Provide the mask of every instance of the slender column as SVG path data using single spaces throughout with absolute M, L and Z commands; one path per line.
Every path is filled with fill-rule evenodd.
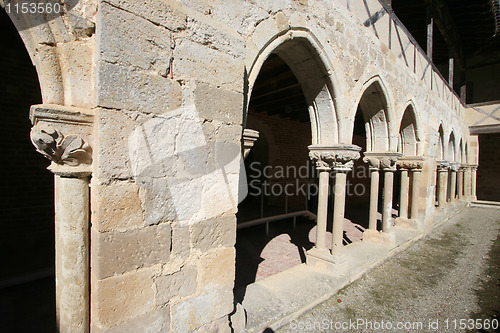
M 91 139 L 93 120 L 92 111 L 66 107 L 62 109 L 53 105 L 36 105 L 31 108 L 31 119 L 34 126 L 31 131 L 31 140 L 38 152 L 52 161 L 48 169 L 55 174 L 55 222 L 56 314 L 58 332 L 68 332 L 85 333 L 90 331 L 89 288 L 90 284 L 89 277 L 90 268 L 89 259 L 90 198 L 89 181 L 92 163 L 91 148 L 87 140 Z
M 446 203 L 447 188 L 448 176 L 448 163 L 444 162 L 439 162 L 438 167 L 438 207 L 443 207 Z
M 471 168 L 471 200 L 477 200 L 477 196 L 476 191 L 477 190 L 476 186 L 477 170 L 478 166 L 477 165 L 473 165 Z
M 379 185 L 379 168 L 370 168 L 371 174 L 370 196 L 369 217 L 369 229 L 373 230 L 377 230 L 378 210 Z
M 89 214 L 89 182 L 88 177 L 77 178 L 73 177 L 63 177 L 55 174 L 55 243 L 56 249 L 55 253 L 56 265 L 56 315 L 59 332 L 88 332 L 89 322 Z
M 316 242 L 316 248 L 321 251 L 326 251 L 326 235 L 327 223 L 328 201 L 329 180 L 330 168 L 326 167 L 318 167 L 319 175 L 319 185 L 318 202 L 317 219 Z
M 334 193 L 333 229 L 332 246 L 332 255 L 336 256 L 339 255 L 343 246 L 343 230 L 345 207 L 345 191 L 346 185 L 347 173 L 350 169 L 336 168 Z
M 408 212 L 409 190 L 409 182 L 408 169 L 404 168 L 401 168 L 401 178 L 400 199 L 400 204 L 399 217 L 406 218 L 408 218 Z
M 415 168 L 416 169 L 412 169 L 412 190 L 411 209 L 410 218 L 414 220 L 418 220 L 419 218 L 419 213 L 418 215 L 419 207 L 419 199 L 420 181 L 421 171 L 423 170 L 419 169 Z
M 463 199 L 464 187 L 464 171 L 462 167 L 460 167 L 458 171 L 457 180 L 457 194 L 458 200 L 462 200 Z
M 384 169 L 384 196 L 383 201 L 382 224 L 382 232 L 388 232 L 392 226 L 391 222 L 392 214 L 392 201 L 393 191 L 394 171 L 396 170 L 390 169 Z
M 457 176 L 458 165 L 455 163 L 451 163 L 450 166 L 450 174 L 451 178 L 450 185 L 450 200 L 451 202 L 455 201 L 456 197 Z

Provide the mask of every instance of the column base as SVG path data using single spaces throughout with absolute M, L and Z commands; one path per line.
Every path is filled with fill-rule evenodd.
M 409 229 L 420 230 L 420 224 L 418 220 L 400 217 L 399 217 L 395 219 L 395 227 L 405 229 Z
M 306 264 L 312 267 L 321 272 L 338 273 L 347 270 L 347 262 L 345 257 L 341 255 L 337 256 L 332 256 L 328 250 L 320 250 L 316 248 L 313 248 L 306 252 Z
M 363 239 L 362 237 L 363 242 L 374 244 L 381 245 L 389 247 L 394 247 L 396 243 L 395 235 L 391 233 L 385 232 L 380 232 L 376 230 L 366 229 L 363 233 Z

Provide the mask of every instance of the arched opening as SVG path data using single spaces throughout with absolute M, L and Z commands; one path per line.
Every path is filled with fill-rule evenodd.
M 442 161 L 445 160 L 445 154 L 444 135 L 444 131 L 442 125 L 443 124 L 441 124 L 438 130 L 439 139 L 438 140 L 438 152 L 437 156 L 438 160 Z
M 437 160 L 437 166 L 439 167 L 440 162 L 445 160 L 444 132 L 442 124 L 441 123 L 438 129 L 438 142 L 436 158 Z M 436 168 L 434 177 L 436 186 L 435 187 L 435 206 L 439 206 L 439 194 L 440 188 L 439 175 L 438 168 Z
M 456 161 L 457 157 L 455 140 L 455 136 L 453 131 L 452 131 L 449 138 L 447 148 L 448 148 L 446 156 L 447 161 L 451 163 L 450 166 L 448 181 L 447 186 L 448 191 L 447 192 L 447 201 L 451 201 L 455 199 L 456 189 L 456 175 L 455 170 L 456 166 L 454 165 Z
M 1 303 L 9 305 L 3 308 L 2 328 L 7 331 L 27 331 L 56 332 L 55 309 L 54 261 L 54 240 L 53 175 L 45 169 L 50 162 L 36 152 L 30 141 L 29 135 L 31 126 L 29 118 L 30 105 L 41 103 L 42 99 L 37 74 L 26 49 L 17 31 L 4 10 L 0 10 L 0 25 L 2 29 L 2 48 L 0 52 L 0 97 L 3 118 L 0 143 L 3 154 L 2 169 L 5 176 L 2 182 L 3 199 L 0 204 L 2 217 L 0 237 L 0 249 L 3 254 L 2 261 L 2 269 L 0 273 Z
M 398 147 L 398 151 L 403 154 L 403 156 L 417 156 L 417 137 L 416 124 L 415 113 L 413 108 L 410 104 L 405 110 L 401 121 L 399 134 Z
M 255 82 L 250 82 L 251 90 L 245 122 L 245 128 L 258 131 L 259 135 L 245 161 L 247 170 L 248 196 L 239 204 L 237 217 L 238 221 L 235 293 L 236 301 L 242 302 L 246 292 L 246 286 L 254 282 L 302 263 L 306 261 L 306 253 L 313 245 L 316 207 L 317 183 L 314 166 L 309 159 L 309 144 L 335 143 L 338 137 L 331 86 L 327 81 L 327 72 L 315 50 L 305 38 L 296 38 L 287 41 L 274 49 L 263 62 Z M 330 129 L 325 133 L 324 128 Z
M 388 107 L 387 100 L 381 85 L 377 80 L 368 86 L 360 99 L 354 119 L 354 127 L 352 139 L 352 143 L 361 147 L 361 153 L 387 153 L 389 148 Z M 353 170 L 348 175 L 346 208 L 344 228 L 345 230 L 345 241 L 352 242 L 361 240 L 363 231 L 369 227 L 370 197 L 371 190 L 369 164 L 361 159 L 354 162 Z M 378 183 L 378 204 L 377 211 L 381 213 L 383 181 Z M 377 213 L 377 229 L 381 229 L 381 214 Z

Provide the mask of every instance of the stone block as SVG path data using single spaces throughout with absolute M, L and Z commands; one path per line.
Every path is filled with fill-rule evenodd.
M 100 5 L 98 25 L 100 26 L 98 37 L 97 35 L 100 54 L 100 59 L 107 62 L 124 66 L 130 66 L 137 67 L 144 70 L 165 71 L 169 65 L 172 54 L 172 33 L 168 30 L 132 13 L 117 8 L 109 5 L 105 1 Z
M 204 45 L 185 39 L 180 39 L 174 50 L 173 73 L 174 79 L 178 80 L 189 81 L 194 79 L 217 86 L 227 90 L 231 90 L 239 92 L 243 92 L 243 87 L 244 81 L 240 78 L 244 77 L 244 66 L 243 59 L 238 58 L 220 51 L 212 49 L 208 46 Z
M 242 93 L 221 89 L 207 83 L 199 82 L 196 86 L 194 94 L 195 98 L 195 105 L 201 117 L 208 120 L 219 120 L 225 123 L 237 124 L 241 124 L 243 120 L 243 103 L 244 97 Z
M 174 2 L 147 0 L 132 1 L 124 0 L 105 0 L 114 6 L 124 9 L 148 20 L 156 24 L 163 26 L 172 31 L 177 31 L 185 29 L 187 16 L 183 9 Z
M 368 243 L 381 245 L 389 247 L 394 247 L 396 243 L 395 235 L 392 233 L 384 232 L 380 232 L 376 230 L 367 229 L 363 232 L 363 236 L 362 240 Z
M 200 258 L 200 282 L 201 287 L 212 286 L 221 287 L 226 285 L 230 285 L 233 283 L 235 276 L 235 250 L 233 246 L 229 248 L 223 248 L 207 254 Z
M 134 111 L 140 111 L 146 113 L 163 114 L 169 111 L 177 109 L 182 106 L 182 92 L 181 85 L 176 81 L 148 72 L 143 72 L 103 61 L 99 61 L 97 68 L 97 105 L 108 108 L 123 109 Z
M 168 332 L 170 329 L 170 310 L 169 306 L 165 306 L 148 313 L 124 322 L 116 326 L 114 326 L 108 329 L 101 329 L 98 327 L 92 327 L 92 332 L 121 333 L 135 333 L 139 332 L 150 333 L 159 333 Z
M 97 181 L 92 183 L 92 197 L 93 225 L 97 231 L 101 232 L 120 229 L 127 229 L 137 226 L 144 224 L 144 217 L 139 196 L 139 187 L 134 182 L 118 181 L 107 184 L 98 184 Z
M 191 295 L 195 293 L 197 286 L 197 271 L 195 266 L 189 265 L 181 267 L 180 271 L 165 276 L 161 276 L 155 279 L 158 294 L 157 295 L 157 304 L 162 305 L 167 303 L 174 297 L 179 298 L 177 297 L 183 298 Z
M 97 278 L 102 279 L 114 275 L 122 274 L 139 268 L 152 266 L 156 264 L 162 264 L 168 262 L 170 257 L 171 231 L 171 226 L 165 223 L 160 225 L 148 226 L 140 229 L 136 229 L 123 232 L 113 231 L 102 233 L 95 231 L 92 232 L 92 267 Z
M 177 332 L 181 333 L 188 332 L 192 332 L 201 327 L 227 315 L 233 311 L 233 294 L 231 285 L 226 287 L 225 289 L 213 290 L 199 296 L 194 297 L 171 306 L 172 310 L 172 332 Z
M 234 214 L 230 216 L 220 217 L 208 220 L 201 221 L 192 225 L 191 228 L 191 246 L 203 252 L 205 252 L 209 250 L 220 246 L 225 247 L 230 247 L 234 246 L 236 239 L 236 218 Z
M 172 246 L 171 259 L 177 259 L 189 257 L 190 253 L 190 231 L 188 226 L 183 226 L 178 223 L 172 223 Z
M 93 324 L 102 329 L 112 327 L 131 319 L 136 318 L 154 310 L 155 306 L 155 298 L 154 285 L 152 277 L 157 273 L 156 269 L 148 269 L 102 280 L 93 279 L 92 284 L 92 310 Z
M 229 333 L 233 332 L 229 323 L 229 321 L 227 317 L 223 317 L 199 328 L 194 331 L 196 333 Z M 242 332 L 244 331 L 240 331 L 234 330 L 234 332 Z

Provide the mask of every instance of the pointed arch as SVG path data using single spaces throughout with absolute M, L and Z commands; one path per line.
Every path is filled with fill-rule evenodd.
M 335 73 L 334 68 L 325 49 L 321 45 L 316 37 L 307 29 L 292 28 L 272 37 L 259 53 L 248 71 L 247 104 L 244 111 L 244 126 L 246 121 L 246 114 L 248 110 L 248 103 L 257 77 L 263 64 L 270 55 L 274 53 L 280 56 L 290 68 L 299 82 L 307 102 L 310 116 L 312 139 L 312 144 L 323 144 L 330 145 L 339 143 L 338 127 L 338 115 L 336 109 L 335 88 L 341 84 Z
M 456 147 L 454 131 L 453 128 L 450 134 L 447 146 L 446 159 L 447 160 L 451 162 L 455 162 L 456 160 L 456 150 L 455 145 Z
M 407 103 L 401 119 L 400 121 L 398 141 L 398 149 L 403 155 L 410 156 L 414 156 L 418 155 L 418 146 L 417 144 L 419 140 L 417 121 L 414 105 L 411 101 Z
M 444 135 L 443 124 L 441 123 L 438 130 L 438 148 L 437 159 L 440 160 L 444 160 L 445 158 L 445 148 Z
M 457 152 L 458 157 L 457 162 L 462 163 L 464 163 L 464 149 L 463 140 L 461 137 L 459 145 L 459 150 Z

